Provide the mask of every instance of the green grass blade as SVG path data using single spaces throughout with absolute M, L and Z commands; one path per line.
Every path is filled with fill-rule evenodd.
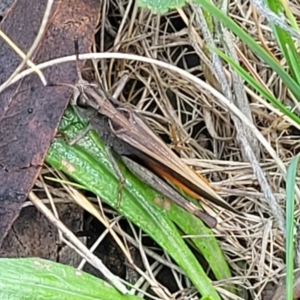
M 277 73 L 286 85 L 289 90 L 295 95 L 300 95 L 300 87 L 288 73 L 284 71 L 284 69 L 257 43 L 254 39 L 235 23 L 232 19 L 227 16 L 221 11 L 213 4 L 209 1 L 205 0 L 194 0 L 203 7 L 213 16 L 219 21 L 223 23 L 226 26 L 233 32 L 242 40 L 247 44 L 247 46 Z
M 283 104 L 270 93 L 246 71 L 238 64 L 222 52 L 217 49 L 213 49 L 216 53 L 230 65 L 244 80 L 258 92 L 266 99 L 282 112 L 285 115 L 298 124 L 300 124 L 300 119 L 297 115 L 292 112 Z
M 289 2 L 287 1 L 281 1 L 281 4 L 285 11 L 285 13 L 288 19 L 290 24 L 291 24 L 291 27 L 298 31 L 300 31 L 298 26 L 297 21 L 289 7 Z
M 294 259 L 294 209 L 295 193 L 294 189 L 296 182 L 297 172 L 299 164 L 300 155 L 293 158 L 289 166 L 287 171 L 287 175 L 286 192 L 287 192 L 286 199 L 286 218 L 287 222 L 286 223 L 287 228 L 286 247 L 286 270 L 287 274 L 286 281 L 286 300 L 293 300 L 293 284 L 294 278 L 293 274 L 294 270 L 294 263 L 293 265 Z
M 300 77 L 300 59 L 296 48 L 292 38 L 289 34 L 282 29 L 270 22 L 270 26 L 272 29 L 278 45 L 280 47 L 282 54 L 285 58 L 289 67 L 289 69 L 293 77 L 293 78 L 297 80 L 298 84 L 300 83 L 299 79 Z M 270 8 L 277 14 L 283 14 L 282 3 L 277 0 L 269 0 L 268 3 Z M 299 102 L 299 95 L 296 95 Z

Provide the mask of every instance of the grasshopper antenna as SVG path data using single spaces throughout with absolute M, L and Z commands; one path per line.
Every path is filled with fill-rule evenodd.
M 79 62 L 79 49 L 78 36 L 75 36 L 74 41 L 75 52 L 76 58 L 76 70 L 79 82 L 83 82 L 83 79 L 80 71 Z
M 77 87 L 77 91 L 75 91 L 72 103 L 73 105 L 80 104 L 84 105 L 86 106 L 89 101 L 86 95 L 85 94 L 84 87 L 89 85 L 89 83 L 83 79 L 80 69 L 79 50 L 78 36 L 75 36 L 74 41 L 75 52 L 76 58 L 76 71 L 78 79 Z
M 82 83 L 83 81 L 82 76 L 80 71 L 79 62 L 79 49 L 78 36 L 75 36 L 74 39 L 74 44 L 76 59 L 75 64 L 76 62 L 76 72 L 78 79 L 79 83 Z M 55 83 L 49 82 L 48 81 L 47 86 L 55 86 L 53 87 L 60 86 L 69 86 L 69 84 L 61 83 Z

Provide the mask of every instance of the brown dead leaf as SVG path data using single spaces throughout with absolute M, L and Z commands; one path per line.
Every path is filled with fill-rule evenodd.
M 0 245 L 13 222 L 17 217 L 26 198 L 38 175 L 51 142 L 55 135 L 60 120 L 73 92 L 73 88 L 50 86 L 44 86 L 36 74 L 32 74 L 4 90 L 0 95 L 0 236 Z M 78 37 L 79 49 L 80 53 L 89 51 L 91 47 L 94 33 L 99 18 L 100 4 L 97 0 L 66 0 L 62 1 L 54 1 L 50 19 L 47 29 L 31 60 L 36 64 L 60 57 L 75 54 L 74 39 Z M 28 6 L 28 0 L 16 0 L 12 7 L 2 21 L 0 28 L 25 54 L 29 50 L 39 29 L 47 2 L 47 0 L 32 0 Z M 74 84 L 78 81 L 75 62 L 68 62 L 63 64 L 46 68 L 43 73 L 48 83 L 63 83 Z M 20 57 L 0 38 L 0 85 L 7 80 L 21 62 Z

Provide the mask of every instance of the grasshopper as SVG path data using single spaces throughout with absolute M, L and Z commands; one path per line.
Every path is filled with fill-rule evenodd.
M 182 188 L 190 195 L 197 199 L 205 198 L 214 203 L 228 210 L 235 212 L 235 210 L 220 197 L 216 193 L 209 185 L 195 174 L 187 165 L 183 163 L 175 153 L 167 147 L 165 143 L 151 130 L 141 115 L 134 111 L 131 107 L 122 105 L 116 106 L 119 102 L 114 98 L 107 96 L 105 92 L 95 85 L 84 83 L 79 87 L 83 96 L 77 99 L 78 104 L 88 106 L 88 109 L 81 109 L 80 113 L 87 117 L 90 122 L 90 127 L 95 129 L 106 145 L 114 150 L 121 158 L 127 167 L 143 181 L 178 205 L 201 219 L 208 227 L 216 227 L 216 219 L 208 214 L 192 203 L 188 201 L 170 186 L 167 182 L 167 180 Z M 132 156 L 136 160 L 131 160 Z
M 195 173 L 171 150 L 165 144 L 149 127 L 141 115 L 136 112 L 131 106 L 124 106 L 117 100 L 117 96 L 111 97 L 106 93 L 96 84 L 90 84 L 82 79 L 77 65 L 77 71 L 79 80 L 78 89 L 72 104 L 78 104 L 89 106 L 89 109 L 80 111 L 90 120 L 90 128 L 93 127 L 108 147 L 112 148 L 121 158 L 127 167 L 143 181 L 178 205 L 201 219 L 208 227 L 215 227 L 217 223 L 216 219 L 205 212 L 195 205 L 184 198 L 167 183 L 168 181 L 183 189 L 189 195 L 198 200 L 207 199 L 215 204 L 233 212 L 237 212 L 226 202 L 202 179 Z M 78 41 L 75 41 L 76 54 L 78 59 Z M 121 173 L 115 168 L 120 178 L 124 181 Z M 136 160 L 131 160 L 132 156 Z

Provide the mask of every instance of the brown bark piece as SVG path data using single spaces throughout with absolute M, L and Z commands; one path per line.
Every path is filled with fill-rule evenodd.
M 11 86 L 0 94 L 0 242 L 0 246 L 7 232 L 18 215 L 25 200 L 37 177 L 50 144 L 55 135 L 60 120 L 73 92 L 72 88 L 52 86 L 44 86 L 36 74 L 32 74 Z M 62 1 L 54 1 L 51 17 L 45 33 L 32 59 L 36 64 L 56 58 L 75 54 L 74 39 L 78 37 L 79 53 L 88 52 L 91 47 L 95 29 L 99 19 L 100 5 L 99 0 L 64 0 Z M 1 24 L 0 28 L 26 53 L 29 49 L 35 38 L 40 26 L 46 6 L 48 0 L 17 0 L 7 14 Z M 76 62 L 69 62 L 50 67 L 43 71 L 48 83 L 54 84 L 61 83 L 75 84 L 78 80 L 76 70 Z M 0 85 L 7 79 L 21 62 L 19 56 L 0 38 Z

